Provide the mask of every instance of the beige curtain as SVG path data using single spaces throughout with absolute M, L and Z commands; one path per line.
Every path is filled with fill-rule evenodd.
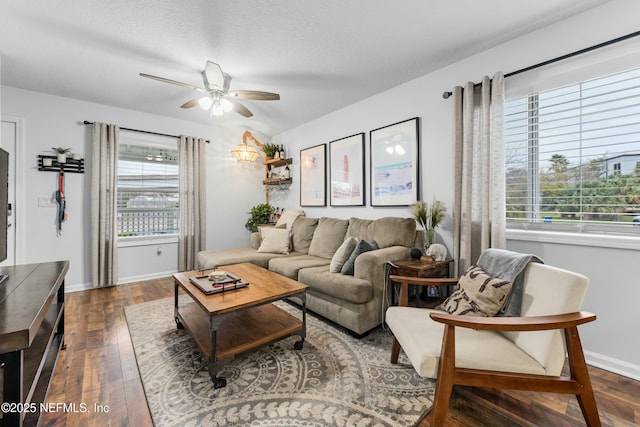
M 92 281 L 93 286 L 98 287 L 109 286 L 117 284 L 118 277 L 117 258 L 116 209 L 117 183 L 118 144 L 119 136 L 119 127 L 115 125 L 102 123 L 94 123 L 93 127 L 91 209 L 91 259 Z
M 472 83 L 467 83 L 465 87 L 454 87 L 455 119 L 455 187 L 454 210 L 454 252 L 455 270 L 459 276 L 472 264 L 476 262 L 481 252 L 489 247 L 502 248 L 506 246 L 505 227 L 505 156 L 503 122 L 504 94 L 504 79 L 502 73 L 498 73 L 491 79 L 485 76 L 478 88 Z
M 178 271 L 195 270 L 197 253 L 204 249 L 206 234 L 205 220 L 206 198 L 205 139 L 181 136 L 178 143 L 179 159 L 179 170 L 180 176 L 179 181 L 180 203 L 180 232 L 178 248 Z

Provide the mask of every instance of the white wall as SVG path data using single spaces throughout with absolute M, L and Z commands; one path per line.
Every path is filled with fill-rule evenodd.
M 637 31 L 637 18 L 640 14 L 640 3 L 632 0 L 614 0 L 597 8 L 481 53 L 281 134 L 273 139 L 278 143 L 282 143 L 295 154 L 294 181 L 289 198 L 281 204 L 288 208 L 298 208 L 299 201 L 299 150 L 361 132 L 366 133 L 366 187 L 369 200 L 369 130 L 416 116 L 421 117 L 421 177 L 422 199 L 429 201 L 435 196 L 451 208 L 453 200 L 453 121 L 452 100 L 442 100 L 442 92 L 469 81 L 478 82 L 484 74 L 491 75 L 499 70 L 506 73 L 618 37 Z M 636 286 L 634 262 L 638 255 L 637 243 L 629 249 L 602 248 L 597 245 L 586 246 L 567 243 L 526 242 L 512 239 L 507 243 L 511 249 L 538 254 L 548 263 L 580 272 L 590 277 L 591 283 L 583 307 L 598 314 L 598 320 L 581 328 L 583 343 L 588 355 L 589 362 L 640 380 L 640 342 L 636 338 L 640 315 L 634 304 L 640 297 L 640 287 Z M 387 215 L 410 216 L 406 208 L 373 208 L 369 207 L 333 207 L 305 209 L 310 216 L 358 217 L 375 218 Z M 447 220 L 439 230 L 439 239 L 452 248 L 450 212 Z M 640 40 L 633 41 L 640 51 Z
M 29 91 L 3 86 L 1 104 L 3 114 L 24 119 L 24 140 L 17 143 L 23 145 L 23 158 L 17 160 L 17 166 L 25 182 L 24 206 L 16 206 L 15 212 L 19 246 L 17 263 L 21 264 L 65 259 L 71 261 L 66 283 L 68 289 L 90 288 L 90 215 L 91 149 L 92 127 L 80 124 L 83 120 L 113 123 L 126 127 L 176 135 L 183 134 L 203 137 L 212 141 L 207 146 L 207 249 L 247 245 L 249 233 L 243 228 L 251 206 L 265 201 L 261 186 L 262 166 L 257 163 L 249 165 L 236 163 L 229 151 L 241 141 L 241 136 L 245 129 L 230 130 L 213 126 L 209 127 L 194 123 Z M 51 148 L 56 146 L 70 147 L 85 158 L 85 174 L 65 173 L 65 180 L 68 219 L 63 225 L 62 235 L 56 238 L 55 207 L 38 207 L 38 197 L 52 198 L 57 186 L 57 174 L 37 171 L 37 154 L 50 154 Z M 120 267 L 120 282 L 156 277 L 175 271 L 177 267 L 177 249 L 175 244 L 163 244 L 159 255 L 157 245 L 123 248 L 119 251 Z

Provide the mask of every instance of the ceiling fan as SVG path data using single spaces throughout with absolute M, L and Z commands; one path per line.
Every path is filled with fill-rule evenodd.
M 254 114 L 247 108 L 234 98 L 239 98 L 253 100 L 280 100 L 280 95 L 276 93 L 248 90 L 241 90 L 229 91 L 231 76 L 223 72 L 219 65 L 211 61 L 207 61 L 205 68 L 202 72 L 204 86 L 203 88 L 173 80 L 143 73 L 139 73 L 140 76 L 183 87 L 207 94 L 201 97 L 191 100 L 181 105 L 181 108 L 191 108 L 198 105 L 205 109 L 210 110 L 212 116 L 220 116 L 232 110 L 245 117 L 250 117 Z

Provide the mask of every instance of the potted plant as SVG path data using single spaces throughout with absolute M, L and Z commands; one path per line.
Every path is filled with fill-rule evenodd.
M 414 218 L 424 229 L 424 253 L 426 253 L 428 248 L 434 241 L 434 230 L 444 218 L 446 212 L 446 208 L 441 201 L 434 199 L 430 207 L 427 202 L 419 201 L 410 206 L 410 210 Z
M 269 223 L 271 216 L 275 210 L 275 208 L 268 204 L 260 204 L 251 208 L 250 213 L 249 211 L 250 216 L 245 225 L 248 230 L 252 232 L 258 231 L 258 225 L 265 224 Z
M 269 143 L 265 143 L 262 148 L 264 152 L 267 159 L 273 159 L 277 150 L 278 150 L 278 146 L 275 144 Z
M 60 163 L 65 163 L 66 161 L 66 155 L 71 152 L 71 148 L 56 147 L 52 147 L 52 149 L 57 155 L 57 162 Z

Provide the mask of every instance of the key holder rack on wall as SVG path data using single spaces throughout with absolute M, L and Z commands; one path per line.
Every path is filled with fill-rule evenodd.
M 42 155 L 38 155 L 38 170 L 43 171 L 60 172 L 61 170 L 65 172 L 76 173 L 84 173 L 84 159 L 77 159 L 68 158 L 65 163 L 61 163 L 57 161 L 57 156 Z M 51 159 L 51 165 L 45 165 L 44 159 Z

